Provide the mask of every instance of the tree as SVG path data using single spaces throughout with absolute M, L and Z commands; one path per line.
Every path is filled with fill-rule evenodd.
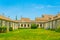
M 17 21 L 17 17 L 16 15 L 16 19 Z

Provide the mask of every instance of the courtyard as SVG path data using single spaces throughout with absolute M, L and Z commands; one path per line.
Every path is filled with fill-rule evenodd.
M 58 32 L 48 30 L 42 29 L 20 29 L 12 31 L 5 33 L 0 33 L 0 40 L 60 40 L 60 33 Z

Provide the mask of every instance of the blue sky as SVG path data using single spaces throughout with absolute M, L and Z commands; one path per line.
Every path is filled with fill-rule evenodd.
M 8 17 L 9 15 L 11 19 L 15 19 L 16 14 L 19 20 L 21 17 L 21 16 L 24 17 L 28 18 L 33 19 L 36 17 L 41 17 L 43 13 L 44 14 L 47 14 L 54 15 L 58 13 L 59 11 L 60 13 L 60 0 L 0 0 L 0 14 L 1 14 L 5 13 L 3 14 Z

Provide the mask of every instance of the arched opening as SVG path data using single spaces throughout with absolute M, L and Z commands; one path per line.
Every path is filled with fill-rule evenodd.
M 26 24 L 24 24 L 24 27 L 26 27 Z
M 42 24 L 40 24 L 41 29 L 42 28 Z
M 23 24 L 21 24 L 21 27 L 23 27 Z
M 29 23 L 28 26 L 29 28 Z

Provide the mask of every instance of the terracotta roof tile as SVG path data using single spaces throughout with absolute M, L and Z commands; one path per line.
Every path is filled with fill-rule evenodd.
M 30 22 L 32 21 L 28 18 L 21 18 L 21 20 L 19 21 L 24 22 Z
M 35 20 L 36 22 L 47 21 L 45 18 L 36 18 Z
M 4 16 L 1 16 L 0 14 L 0 19 L 1 19 L 5 20 L 10 21 L 11 19 Z

